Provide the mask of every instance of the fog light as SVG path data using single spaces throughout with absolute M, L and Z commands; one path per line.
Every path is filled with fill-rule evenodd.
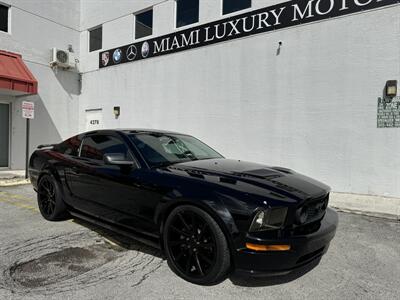
M 290 247 L 292 246 L 283 244 L 281 245 L 262 245 L 258 244 L 246 243 L 246 248 L 251 250 L 258 251 L 288 251 L 292 248 Z

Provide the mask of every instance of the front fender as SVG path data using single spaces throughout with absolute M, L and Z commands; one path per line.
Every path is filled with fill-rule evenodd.
M 163 238 L 164 225 L 168 216 L 173 209 L 179 206 L 184 205 L 192 205 L 200 208 L 207 212 L 218 224 L 225 235 L 231 252 L 231 258 L 234 254 L 235 245 L 234 241 L 235 237 L 239 235 L 239 231 L 231 214 L 221 199 L 216 197 L 213 199 L 194 199 L 188 198 L 170 199 L 165 201 L 157 208 L 156 213 L 156 221 L 160 228 L 160 245 L 163 249 Z

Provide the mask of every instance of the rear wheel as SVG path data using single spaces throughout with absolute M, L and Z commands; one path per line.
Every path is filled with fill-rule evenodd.
M 63 220 L 68 219 L 69 216 L 65 205 L 62 198 L 62 194 L 58 183 L 55 179 L 53 175 L 49 174 L 44 174 L 40 179 L 38 185 L 38 190 L 37 197 L 39 209 L 42 215 L 46 220 L 53 221 Z
M 164 234 L 164 246 L 170 267 L 179 276 L 188 281 L 198 284 L 211 284 L 222 280 L 229 270 L 230 264 L 230 254 L 227 242 L 225 236 L 220 227 L 210 215 L 201 209 L 188 205 L 184 205 L 174 209 L 168 217 L 165 225 Z

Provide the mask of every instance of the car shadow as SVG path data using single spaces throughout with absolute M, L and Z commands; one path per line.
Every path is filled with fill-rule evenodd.
M 240 273 L 233 273 L 228 279 L 235 285 L 245 287 L 261 287 L 279 285 L 291 282 L 296 280 L 312 270 L 320 263 L 322 257 L 319 258 L 310 263 L 303 267 L 296 269 L 290 273 L 285 275 L 275 275 L 277 276 L 272 275 L 263 277 L 257 277 Z
M 165 260 L 165 258 L 161 250 L 147 245 L 138 241 L 112 231 L 95 224 L 88 222 L 84 220 L 75 218 L 76 219 L 71 220 L 75 223 L 95 232 L 104 238 L 108 243 L 118 247 L 124 250 L 132 250 L 137 251 L 160 258 Z
M 217 285 L 228 279 L 236 286 L 249 287 L 261 287 L 278 285 L 287 283 L 296 280 L 312 270 L 318 265 L 322 257 L 319 258 L 305 266 L 297 269 L 286 275 L 267 275 L 264 277 L 253 276 L 238 272 L 234 272 L 221 279 L 219 282 L 215 282 L 209 286 Z M 95 224 L 83 220 L 74 218 L 73 222 L 90 230 L 95 232 L 105 239 L 109 243 L 115 247 L 116 246 L 123 250 L 134 250 L 166 260 L 165 256 L 161 250 L 147 245 L 138 241 L 112 231 Z

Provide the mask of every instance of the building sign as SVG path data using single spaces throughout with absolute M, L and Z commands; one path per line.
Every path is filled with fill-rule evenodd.
M 86 131 L 96 130 L 104 128 L 103 127 L 103 116 L 102 109 L 90 109 L 85 111 L 86 125 Z
M 261 33 L 293 26 L 350 14 L 386 6 L 391 5 L 398 4 L 400 0 L 295 0 L 290 1 L 231 17 L 151 39 L 144 41 L 123 46 L 105 51 L 99 52 L 99 67 L 102 68 L 119 64 L 136 61 L 209 45 Z
M 377 128 L 385 128 L 400 127 L 400 97 L 396 97 L 392 99 L 382 98 L 378 98 L 377 119 Z
M 26 119 L 34 119 L 34 103 L 32 102 L 23 101 L 22 104 L 22 117 Z

